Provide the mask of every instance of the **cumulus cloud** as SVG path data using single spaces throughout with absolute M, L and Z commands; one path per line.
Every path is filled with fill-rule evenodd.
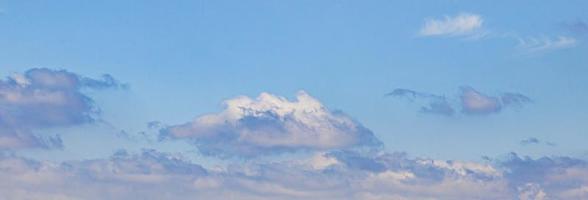
M 497 113 L 508 107 L 519 107 L 532 102 L 531 98 L 519 93 L 514 93 L 510 92 L 504 93 L 498 96 L 490 96 L 482 93 L 469 86 L 460 87 L 459 102 L 450 102 L 445 96 L 419 92 L 407 89 L 396 89 L 392 92 L 386 94 L 386 96 L 401 97 L 405 97 L 412 101 L 421 100 L 419 103 L 426 104 L 419 110 L 424 113 L 437 114 L 448 116 L 452 116 L 455 112 L 455 110 L 461 110 L 461 113 L 468 115 L 481 115 Z
M 224 167 L 207 169 L 178 155 L 163 153 L 152 150 L 145 150 L 137 155 L 123 151 L 118 152 L 109 158 L 58 163 L 42 162 L 9 155 L 0 156 L 0 190 L 1 199 L 163 199 L 233 199 L 237 200 L 254 199 L 283 199 L 287 200 L 304 199 L 348 199 L 352 200 L 381 199 L 576 199 L 588 199 L 588 167 L 585 161 L 566 157 L 546 157 L 534 159 L 513 154 L 502 160 L 496 160 L 495 164 L 418 158 L 411 158 L 403 153 L 362 154 L 348 151 L 336 151 L 318 154 L 311 159 L 296 161 L 291 160 L 276 162 L 231 164 Z
M 550 37 L 542 36 L 544 37 L 539 37 L 519 38 L 519 42 L 518 47 L 523 50 L 529 53 L 534 53 L 562 49 L 570 48 L 576 46 L 578 42 L 576 38 L 566 36 Z
M 479 33 L 483 25 L 483 20 L 480 15 L 463 13 L 455 16 L 446 16 L 441 19 L 427 19 L 425 23 L 419 32 L 419 35 L 424 36 L 471 36 Z
M 0 149 L 26 148 L 30 147 L 53 148 L 62 146 L 61 139 L 57 136 L 43 137 L 33 134 L 34 130 L 47 128 L 64 127 L 88 123 L 95 121 L 99 110 L 94 104 L 91 98 L 82 93 L 82 89 L 98 89 L 124 86 L 109 75 L 105 75 L 100 79 L 93 79 L 85 77 L 63 70 L 54 70 L 43 68 L 27 70 L 24 74 L 14 74 L 0 81 Z
M 588 184 L 588 166 L 587 161 L 569 157 L 545 157 L 534 159 L 527 157 L 521 157 L 516 154 L 512 153 L 509 158 L 501 162 L 500 165 L 505 168 L 504 176 L 508 180 L 510 185 L 520 187 L 529 185 L 536 188 L 534 190 L 545 193 L 540 196 L 545 196 L 549 199 L 583 199 L 588 198 L 588 190 L 585 189 Z
M 190 122 L 178 125 L 169 126 L 161 130 L 161 139 L 184 139 L 192 141 L 203 154 L 221 156 L 236 156 L 251 157 L 259 155 L 272 154 L 302 150 L 322 150 L 356 148 L 379 148 L 382 144 L 369 129 L 365 128 L 359 123 L 343 113 L 331 111 L 316 99 L 304 92 L 299 92 L 294 101 L 264 92 L 255 99 L 243 96 L 225 101 L 225 108 L 222 112 L 200 116 Z

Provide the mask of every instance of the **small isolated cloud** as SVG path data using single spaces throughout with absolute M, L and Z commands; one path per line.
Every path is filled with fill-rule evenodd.
M 33 134 L 34 130 L 49 128 L 65 127 L 89 123 L 95 121 L 99 110 L 94 104 L 91 98 L 82 93 L 82 89 L 97 89 L 117 87 L 123 86 L 109 75 L 104 75 L 102 79 L 93 79 L 85 77 L 63 70 L 56 70 L 41 68 L 27 70 L 24 74 L 15 74 L 0 81 L 0 149 L 9 149 L 34 147 L 47 148 L 58 148 L 62 146 L 61 139 L 57 136 L 43 137 Z
M 483 24 L 483 20 L 480 15 L 463 13 L 456 16 L 446 16 L 441 19 L 427 19 L 425 23 L 419 32 L 419 35 L 424 36 L 471 36 L 477 34 L 479 34 Z
M 529 53 L 543 52 L 547 51 L 570 48 L 576 46 L 578 42 L 575 38 L 566 36 L 550 37 L 543 36 L 545 37 L 539 37 L 519 38 L 519 42 L 518 47 L 523 50 Z
M 456 97 L 460 100 L 457 102 L 451 102 L 444 96 L 420 92 L 407 89 L 396 89 L 392 92 L 385 95 L 387 96 L 400 97 L 406 97 L 412 101 L 417 101 L 425 105 L 421 107 L 420 111 L 424 113 L 452 116 L 455 112 L 455 110 L 461 110 L 461 113 L 468 115 L 483 115 L 501 112 L 505 107 L 520 107 L 533 101 L 528 97 L 522 94 L 509 92 L 496 96 L 492 96 L 484 94 L 468 86 L 460 87 L 460 94 Z
M 403 97 L 407 98 L 411 101 L 424 100 L 426 101 L 425 105 L 421 107 L 420 111 L 424 113 L 437 114 L 442 115 L 451 116 L 456 112 L 444 96 L 440 96 L 432 94 L 424 93 L 419 92 L 407 89 L 395 89 L 395 90 L 385 95 L 387 96 L 398 97 Z
M 161 130 L 161 139 L 183 139 L 190 140 L 204 154 L 225 157 L 237 156 L 248 157 L 301 150 L 318 150 L 343 149 L 357 147 L 380 147 L 381 143 L 370 130 L 343 113 L 331 111 L 316 99 L 304 92 L 299 92 L 294 101 L 275 95 L 263 93 L 255 99 L 243 96 L 225 101 L 225 108 L 222 112 L 200 116 L 191 122 L 167 127 Z
M 520 144 L 523 145 L 538 144 L 540 143 L 539 139 L 533 137 L 529 137 L 531 138 L 524 139 L 520 141 Z
M 522 94 L 518 93 L 505 93 L 500 96 L 503 105 L 506 106 L 515 106 L 519 107 L 524 105 L 525 104 L 532 102 L 532 99 Z
M 584 21 L 579 20 L 573 23 L 569 23 L 565 24 L 565 27 L 571 32 L 578 35 L 588 35 L 588 23 Z
M 544 144 L 548 146 L 555 146 L 555 143 L 551 142 L 545 142 L 538 139 L 534 137 L 531 137 L 524 139 L 519 142 L 520 144 L 525 146 L 528 145 Z

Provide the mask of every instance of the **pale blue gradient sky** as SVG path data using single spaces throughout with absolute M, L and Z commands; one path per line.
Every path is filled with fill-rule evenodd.
M 115 126 L 111 129 L 103 125 L 62 130 L 66 149 L 62 151 L 34 152 L 54 159 L 105 156 L 120 148 L 141 148 L 155 145 L 170 151 L 189 151 L 187 145 L 157 144 L 118 139 L 112 134 L 120 129 L 133 133 L 145 130 L 147 122 L 156 120 L 168 124 L 180 124 L 203 114 L 219 111 L 223 100 L 240 95 L 256 96 L 262 91 L 293 98 L 297 90 L 305 90 L 332 109 L 342 110 L 372 130 L 385 144 L 388 151 L 405 151 L 412 155 L 446 159 L 478 160 L 483 155 L 495 156 L 514 151 L 527 155 L 585 155 L 588 138 L 588 77 L 587 34 L 570 32 L 565 25 L 581 21 L 588 22 L 588 1 L 551 1 L 547 2 L 523 1 L 317 1 L 304 1 L 159 1 L 102 1 L 98 2 L 62 1 L 58 5 L 48 1 L 0 1 L 0 75 L 5 76 L 34 67 L 60 68 L 90 77 L 108 73 L 132 86 L 129 91 L 99 91 L 90 93 L 103 110 L 103 119 Z M 510 109 L 494 115 L 445 117 L 418 113 L 418 105 L 383 96 L 396 88 L 407 88 L 450 97 L 457 101 L 458 88 L 464 85 L 471 86 L 484 93 L 494 95 L 504 92 L 520 92 L 532 98 L 534 102 L 519 109 Z M 426 37 L 417 35 L 426 19 L 454 16 L 462 13 L 481 15 L 486 37 L 478 39 L 459 37 Z M 556 38 L 560 36 L 573 37 L 578 43 L 570 48 L 530 53 L 518 47 L 518 39 L 541 38 Z M 558 144 L 556 146 L 540 145 L 520 146 L 519 141 L 530 137 Z M 76 134 L 80 130 L 93 134 Z

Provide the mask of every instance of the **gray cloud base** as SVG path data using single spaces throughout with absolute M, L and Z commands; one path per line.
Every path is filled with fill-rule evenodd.
M 509 92 L 496 96 L 492 96 L 484 94 L 467 85 L 460 88 L 460 92 L 457 98 L 460 99 L 456 102 L 451 102 L 444 96 L 421 92 L 403 88 L 396 89 L 386 95 L 386 96 L 399 97 L 403 97 L 407 98 L 411 101 L 416 101 L 423 104 L 420 110 L 421 113 L 434 114 L 448 116 L 453 116 L 456 112 L 456 110 L 460 110 L 462 114 L 469 115 L 485 115 L 499 113 L 509 107 L 521 107 L 532 102 L 532 99 L 522 94 Z
M 378 140 L 370 130 L 364 127 L 359 123 L 343 113 L 330 111 L 317 100 L 304 92 L 299 92 L 294 101 L 278 96 L 266 93 L 261 94 L 258 98 L 254 99 L 247 97 L 239 97 L 225 101 L 225 109 L 219 113 L 200 116 L 191 122 L 167 127 L 161 130 L 161 139 L 179 139 L 191 141 L 203 154 L 224 157 L 252 157 L 271 154 L 278 154 L 286 152 L 307 151 L 320 151 L 324 150 L 357 148 L 372 149 L 378 149 L 382 147 L 382 143 Z
M 109 75 L 104 75 L 102 79 L 93 79 L 85 77 L 63 70 L 54 70 L 43 68 L 27 70 L 24 74 L 15 74 L 5 79 L 0 81 L 0 149 L 8 149 L 38 147 L 43 148 L 57 148 L 62 147 L 61 138 L 53 136 L 44 137 L 33 134 L 33 130 L 48 128 L 65 127 L 94 122 L 100 110 L 94 104 L 91 98 L 82 93 L 82 89 L 100 89 L 124 86 Z
M 494 160 L 496 164 L 411 158 L 402 153 L 363 154 L 346 151 L 335 151 L 327 153 L 319 153 L 309 159 L 264 163 L 233 164 L 225 167 L 208 169 L 186 160 L 180 155 L 161 153 L 154 150 L 145 150 L 138 154 L 130 154 L 124 151 L 117 152 L 111 158 L 59 163 L 40 162 L 19 157 L 7 155 L 0 156 L 0 199 L 143 199 L 234 199 L 238 200 L 253 199 L 348 199 L 352 200 L 391 199 L 583 199 L 588 198 L 586 187 L 588 183 L 588 164 L 584 161 L 567 157 L 545 157 L 533 159 L 512 154 L 502 160 Z

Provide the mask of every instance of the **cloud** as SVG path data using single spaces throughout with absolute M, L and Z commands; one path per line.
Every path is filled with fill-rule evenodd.
M 537 159 L 533 159 L 528 157 L 521 157 L 512 152 L 508 159 L 500 162 L 500 165 L 505 168 L 504 176 L 508 180 L 510 185 L 519 187 L 530 185 L 541 191 L 547 197 L 554 199 L 583 199 L 588 198 L 588 190 L 585 189 L 588 184 L 588 165 L 586 161 L 569 157 L 542 157 Z
M 427 19 L 425 23 L 419 32 L 419 35 L 424 36 L 468 36 L 479 34 L 483 24 L 483 20 L 480 15 L 463 13 L 456 16 L 446 16 L 442 19 Z
M 65 127 L 89 123 L 96 120 L 99 110 L 94 104 L 91 98 L 82 93 L 82 89 L 98 89 L 118 87 L 123 86 L 109 75 L 104 75 L 102 79 L 93 79 L 85 77 L 63 70 L 54 70 L 43 68 L 35 68 L 27 71 L 23 74 L 14 74 L 0 81 L 0 149 L 27 148 L 31 147 L 50 148 L 62 147 L 61 139 L 57 136 L 44 137 L 33 134 L 34 130 L 49 128 Z
M 520 144 L 523 145 L 537 144 L 541 143 L 540 142 L 537 138 L 531 137 L 520 141 Z
M 563 35 L 549 36 L 520 36 L 510 31 L 499 33 L 486 31 L 484 27 L 484 21 L 483 17 L 477 14 L 466 13 L 462 13 L 454 16 L 445 16 L 441 18 L 426 19 L 425 22 L 417 34 L 426 37 L 464 37 L 468 39 L 493 38 L 498 38 L 518 41 L 517 48 L 526 54 L 530 54 L 539 53 L 571 48 L 579 45 L 579 40 L 575 37 Z M 588 35 L 588 24 L 583 21 L 579 20 L 576 22 L 563 24 L 564 27 L 572 33 L 578 36 L 583 36 Z
M 519 93 L 505 93 L 499 96 L 489 96 L 481 93 L 469 86 L 461 87 L 461 93 L 460 97 L 461 101 L 462 112 L 466 114 L 488 114 L 495 113 L 499 112 L 506 107 L 513 106 L 519 107 L 525 104 L 531 103 L 533 101 L 528 97 Z
M 401 97 L 405 97 L 412 101 L 422 100 L 419 102 L 425 105 L 421 107 L 420 112 L 432 114 L 437 114 L 447 116 L 452 116 L 455 112 L 455 110 L 461 109 L 462 114 L 471 115 L 483 115 L 497 113 L 508 107 L 520 107 L 533 101 L 530 98 L 522 94 L 509 92 L 496 96 L 491 96 L 481 93 L 469 86 L 460 87 L 459 103 L 452 103 L 444 96 L 420 92 L 407 89 L 396 89 L 392 92 L 386 94 L 386 96 Z
M 460 95 L 462 111 L 467 114 L 485 114 L 498 112 L 502 109 L 502 105 L 498 97 L 494 97 L 485 95 L 481 93 L 470 87 L 461 87 L 461 95 Z
M 588 167 L 585 161 L 567 157 L 545 157 L 534 159 L 513 154 L 502 160 L 494 160 L 496 164 L 419 158 L 411 158 L 403 153 L 362 154 L 348 151 L 336 151 L 318 154 L 308 159 L 258 163 L 248 162 L 207 169 L 184 158 L 180 155 L 158 152 L 154 150 L 144 150 L 137 154 L 120 151 L 109 158 L 58 163 L 44 162 L 8 155 L 0 155 L 0 199 L 142 199 L 233 199 L 237 200 L 258 199 L 282 199 L 286 200 L 307 199 L 347 199 L 351 200 L 388 199 L 582 199 L 588 198 Z
M 565 27 L 571 32 L 580 35 L 588 35 L 588 23 L 587 23 L 584 21 L 579 20 L 573 23 L 569 23 L 565 24 Z
M 411 101 L 419 100 L 421 99 L 425 100 L 427 105 L 420 107 L 420 111 L 424 113 L 444 115 L 451 116 L 456 112 L 444 96 L 440 96 L 432 94 L 424 93 L 419 92 L 407 89 L 403 89 L 399 88 L 385 95 L 387 96 L 398 97 L 407 97 Z
M 356 148 L 378 148 L 382 146 L 381 142 L 377 139 L 371 131 L 343 113 L 331 111 L 316 99 L 304 92 L 299 92 L 294 101 L 267 93 L 262 93 L 256 100 L 243 96 L 225 101 L 225 109 L 218 113 L 201 116 L 190 122 L 178 125 L 169 126 L 161 130 L 161 139 L 183 139 L 191 141 L 204 154 L 225 157 L 239 156 L 246 157 L 252 157 L 260 155 L 275 154 L 305 150 L 322 150 Z
M 515 106 L 519 107 L 525 104 L 533 102 L 532 101 L 532 99 L 522 94 L 518 93 L 505 93 L 500 96 L 503 105 L 506 106 Z
M 575 38 L 566 36 L 560 36 L 553 38 L 543 36 L 545 37 L 539 37 L 519 38 L 519 42 L 518 47 L 523 50 L 529 53 L 535 53 L 548 51 L 561 49 L 565 49 L 570 48 L 576 46 L 578 42 Z
M 534 137 L 531 137 L 524 139 L 519 142 L 522 145 L 529 145 L 540 144 L 544 144 L 548 146 L 555 146 L 556 144 L 552 142 L 548 142 L 542 141 Z

